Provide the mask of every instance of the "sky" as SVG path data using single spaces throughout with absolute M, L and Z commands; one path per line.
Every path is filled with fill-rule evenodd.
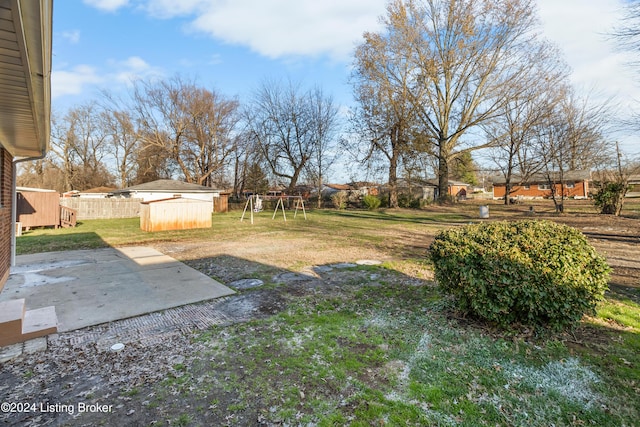
M 380 30 L 379 17 L 385 13 L 386 0 L 60 0 L 54 2 L 52 93 L 53 112 L 62 112 L 71 107 L 99 97 L 101 89 L 124 94 L 132 79 L 141 78 L 182 76 L 230 97 L 237 97 L 242 103 L 266 79 L 289 79 L 308 87 L 318 85 L 345 109 L 353 103 L 348 78 L 354 48 L 362 39 L 362 32 Z M 609 34 L 620 21 L 624 0 L 537 0 L 542 33 L 560 48 L 573 71 L 571 79 L 577 91 L 597 102 L 608 100 L 624 114 L 634 108 L 640 110 L 640 73 L 624 65 L 631 60 L 628 53 L 620 52 Z M 640 138 L 634 135 L 616 134 L 609 137 L 620 140 L 625 151 L 640 154 Z

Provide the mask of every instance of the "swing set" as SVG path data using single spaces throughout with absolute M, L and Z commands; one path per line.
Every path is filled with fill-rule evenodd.
M 271 219 L 274 220 L 279 208 L 281 208 L 284 221 L 287 221 L 283 199 L 291 200 L 290 199 L 294 200 L 295 209 L 294 218 L 296 218 L 298 210 L 301 209 L 305 220 L 307 219 L 303 196 L 278 196 L 256 195 L 251 195 L 246 202 L 240 221 L 244 220 L 247 210 L 250 210 L 250 216 L 251 224 L 254 224 L 254 213 L 261 212 L 263 209 L 262 204 L 263 200 L 277 200 L 277 202 Z

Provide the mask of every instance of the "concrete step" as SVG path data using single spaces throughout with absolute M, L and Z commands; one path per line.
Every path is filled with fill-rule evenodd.
M 25 310 L 25 299 L 18 299 L 0 302 L 0 346 L 9 344 L 14 342 L 15 337 L 22 335 L 22 327 Z
M 23 337 L 22 341 L 24 341 L 51 334 L 57 333 L 57 317 L 54 306 L 43 307 L 43 308 L 26 311 L 23 321 L 22 333 Z
M 57 332 L 57 317 L 54 306 L 25 311 L 25 300 L 22 299 L 0 302 L 0 347 L 25 341 Z

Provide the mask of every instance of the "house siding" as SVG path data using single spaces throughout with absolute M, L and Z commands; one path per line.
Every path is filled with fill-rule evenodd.
M 12 200 L 13 160 L 11 155 L 5 149 L 0 146 L 0 160 L 2 163 L 0 170 L 1 171 L 0 178 L 0 290 L 4 287 L 9 275 L 11 260 L 12 213 Z

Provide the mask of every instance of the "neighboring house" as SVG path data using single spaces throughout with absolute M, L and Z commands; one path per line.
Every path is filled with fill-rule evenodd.
M 526 199 L 545 198 L 551 197 L 551 187 L 548 177 L 543 174 L 537 174 L 528 179 L 524 180 L 517 176 L 512 177 L 509 198 L 522 198 Z M 555 190 L 557 195 L 561 197 L 562 187 L 564 183 L 564 198 L 586 199 L 589 194 L 590 171 L 568 171 L 563 174 L 562 184 L 558 175 L 551 177 L 554 182 Z M 503 175 L 493 178 L 493 195 L 494 199 L 504 199 L 506 191 L 506 181 Z
M 323 196 L 327 197 L 332 195 L 341 191 L 345 191 L 347 192 L 351 190 L 350 186 L 346 184 L 323 184 L 322 191 Z
M 50 95 L 52 20 L 52 0 L 14 0 L 0 2 L 0 187 L 0 291 L 6 282 L 15 254 L 15 232 L 16 210 L 15 169 L 17 162 L 44 157 L 49 149 L 50 125 Z
M 465 200 L 472 186 L 467 183 L 450 179 L 448 182 L 448 195 L 458 199 L 459 200 Z M 423 198 L 435 200 L 438 199 L 439 193 L 439 184 L 437 179 L 428 179 L 430 180 L 421 181 L 420 183 L 423 189 Z
M 60 197 L 67 198 L 73 197 L 88 198 L 95 198 L 99 199 L 111 197 L 112 193 L 118 189 L 111 187 L 97 187 L 89 189 L 83 191 L 73 190 L 63 193 Z
M 380 195 L 380 185 L 368 182 L 352 182 L 354 183 L 342 184 L 324 184 L 322 191 L 323 196 L 330 196 L 340 191 L 344 191 L 355 197 L 369 195 L 377 196 Z
M 163 179 L 154 181 L 117 190 L 112 192 L 114 197 L 134 198 L 141 199 L 145 202 L 175 198 L 182 198 L 206 201 L 210 202 L 212 211 L 213 211 L 213 199 L 221 196 L 222 190 L 217 190 L 207 187 L 175 180 Z
M 640 197 L 640 175 L 631 175 L 628 181 L 630 188 L 631 189 L 627 192 L 626 197 Z

